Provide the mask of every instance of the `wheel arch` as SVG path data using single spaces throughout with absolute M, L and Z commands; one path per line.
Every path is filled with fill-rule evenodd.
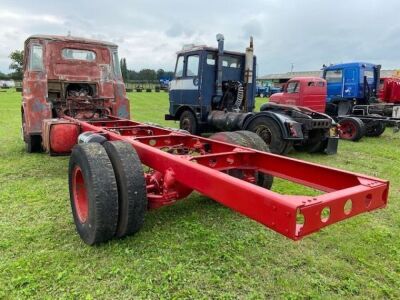
M 175 117 L 176 120 L 179 120 L 181 116 L 184 111 L 189 110 L 195 117 L 198 121 L 198 122 L 200 121 L 192 107 L 191 107 L 187 105 L 183 105 L 179 107 L 176 112 L 174 117 Z

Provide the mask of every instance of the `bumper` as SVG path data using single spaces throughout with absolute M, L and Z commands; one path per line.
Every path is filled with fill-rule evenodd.
M 165 114 L 165 120 L 175 120 L 177 119 L 173 116 L 169 114 Z

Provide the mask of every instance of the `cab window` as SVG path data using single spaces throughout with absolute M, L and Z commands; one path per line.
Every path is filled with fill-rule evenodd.
M 114 74 L 119 77 L 122 73 L 121 72 L 120 63 L 118 55 L 118 53 L 117 51 L 113 51 L 113 64 Z
M 338 83 L 342 82 L 342 70 L 328 70 L 327 72 L 326 70 L 325 78 L 327 82 L 332 83 Z
M 289 82 L 287 86 L 287 93 L 298 93 L 299 89 L 299 85 L 300 86 L 298 82 L 296 81 L 292 81 L 294 82 Z
M 215 60 L 215 55 L 211 53 L 210 53 L 208 54 L 207 55 L 207 64 L 210 65 L 215 65 L 216 59 Z
M 65 48 L 63 49 L 62 50 L 62 57 L 65 59 L 76 60 L 93 61 L 96 59 L 96 55 L 95 52 L 89 50 L 77 49 Z
M 240 58 L 236 57 L 228 56 L 224 56 L 222 60 L 222 65 L 223 67 L 236 68 L 240 68 Z
M 364 76 L 368 77 L 366 78 L 372 80 L 374 79 L 374 72 L 371 70 L 365 70 L 364 72 Z
M 33 71 L 42 71 L 43 69 L 43 49 L 42 45 L 38 44 L 34 44 L 31 48 L 30 55 L 29 69 Z
M 191 77 L 193 77 L 198 76 L 199 62 L 199 56 L 197 55 L 191 55 L 187 57 L 187 67 L 186 76 Z
M 184 62 L 184 58 L 183 56 L 179 56 L 177 62 L 175 72 L 175 77 L 181 77 L 183 76 Z

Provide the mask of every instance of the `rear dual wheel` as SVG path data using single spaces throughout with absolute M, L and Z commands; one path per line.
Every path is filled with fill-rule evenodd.
M 147 206 L 147 196 L 144 175 L 140 160 L 135 151 L 129 144 L 122 142 L 106 142 L 103 146 L 97 143 L 78 144 L 73 148 L 69 165 L 69 182 L 71 206 L 74 220 L 78 233 L 84 242 L 91 245 L 107 241 L 115 237 L 119 238 L 133 234 L 142 227 Z

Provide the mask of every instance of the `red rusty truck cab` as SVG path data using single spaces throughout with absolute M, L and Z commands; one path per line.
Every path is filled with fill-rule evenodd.
M 61 133 L 51 132 L 52 119 L 66 116 L 78 119 L 100 119 L 112 115 L 128 119 L 130 115 L 129 103 L 125 93 L 125 89 L 121 74 L 116 44 L 106 42 L 66 36 L 35 35 L 29 37 L 24 43 L 24 59 L 23 96 L 21 109 L 23 138 L 28 152 L 38 152 L 50 141 L 43 136 L 43 132 L 47 131 L 47 137 L 51 134 L 61 134 L 65 140 L 69 137 L 71 143 L 76 142 L 77 131 L 74 124 L 66 124 Z M 53 145 L 53 150 L 59 154 L 70 150 L 68 145 Z
M 281 93 L 276 93 L 271 96 L 269 101 L 274 103 L 288 105 L 307 107 L 308 108 L 321 113 L 325 113 L 326 99 L 327 91 L 326 82 L 324 79 L 317 77 L 294 77 L 285 84 Z

